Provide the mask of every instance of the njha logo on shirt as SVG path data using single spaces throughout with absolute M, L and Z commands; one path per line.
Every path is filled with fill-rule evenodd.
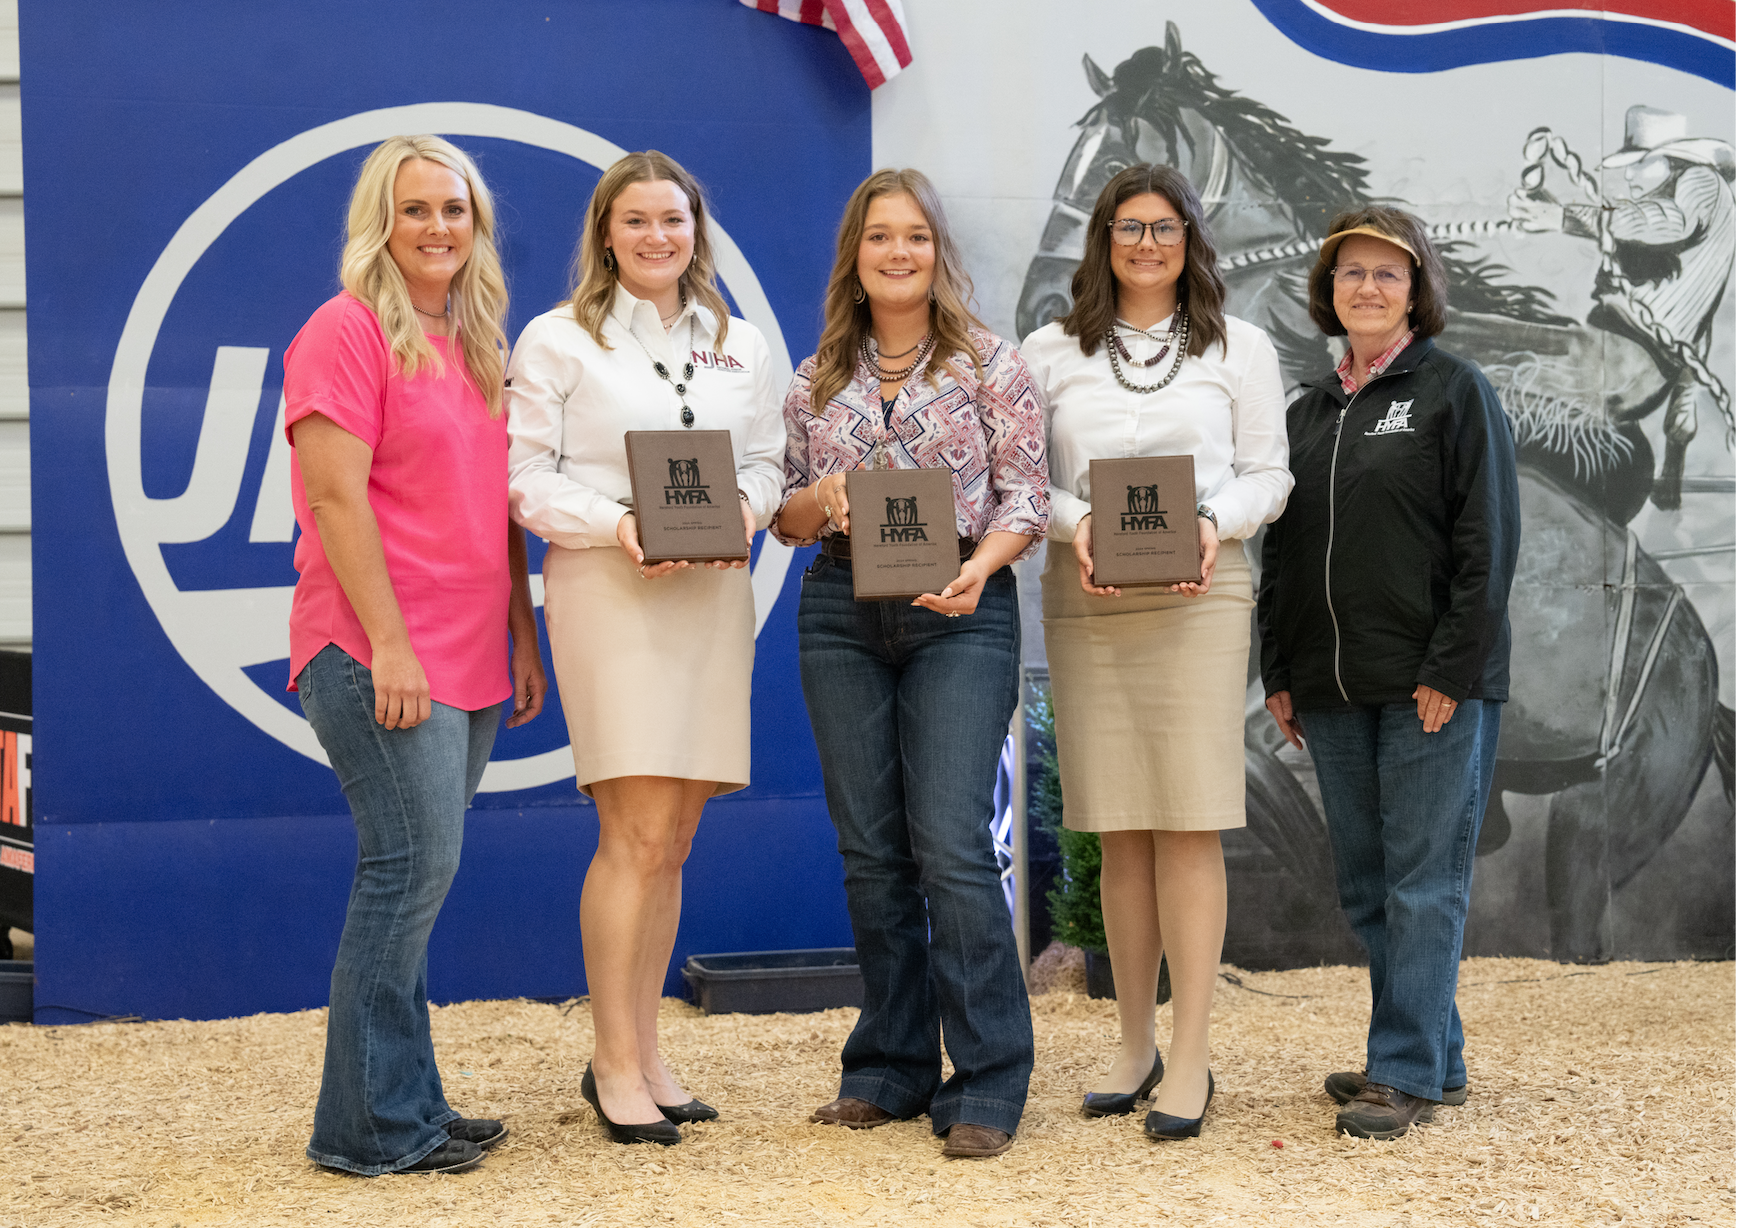
M 728 355 L 707 351 L 691 351 L 692 360 L 704 367 L 727 370 L 748 370 L 747 366 L 736 358 Z
M 1365 432 L 1367 436 L 1378 436 L 1404 432 L 1411 433 L 1412 429 L 1409 425 L 1410 411 L 1414 399 L 1392 402 L 1386 415 L 1371 431 Z

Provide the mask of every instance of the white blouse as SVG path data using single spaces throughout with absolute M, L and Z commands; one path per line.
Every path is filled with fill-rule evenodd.
M 733 316 L 722 352 L 713 350 L 714 316 L 691 301 L 666 334 L 653 303 L 638 299 L 619 286 L 602 330 L 613 349 L 604 349 L 576 322 L 571 306 L 563 305 L 529 321 L 514 348 L 507 375 L 510 507 L 515 521 L 553 544 L 571 549 L 617 546 L 616 527 L 632 494 L 623 434 L 630 430 L 680 430 L 681 396 L 653 370 L 653 356 L 664 363 L 673 381 L 681 382 L 684 361 L 696 364 L 685 397 L 695 416 L 694 428 L 730 430 L 740 488 L 747 496 L 758 527 L 766 527 L 780 503 L 785 443 L 782 409 L 783 373 L 776 371 L 768 344 L 755 326 Z
M 1186 357 L 1170 385 L 1145 395 L 1131 392 L 1116 382 L 1103 341 L 1090 358 L 1056 321 L 1033 332 L 1020 349 L 1045 402 L 1051 486 L 1050 539 L 1070 542 L 1081 519 L 1091 511 L 1090 460 L 1188 454 L 1194 458 L 1198 502 L 1214 510 L 1220 539 L 1245 539 L 1281 514 L 1294 482 L 1290 471 L 1283 382 L 1275 349 L 1264 331 L 1235 317 L 1226 316 L 1227 346 L 1211 345 L 1201 357 Z M 1128 380 L 1151 385 L 1171 369 L 1171 356 L 1146 369 L 1136 364 L 1159 350 L 1159 344 L 1120 328 L 1126 346 L 1138 362 L 1121 364 Z M 1170 317 L 1148 331 L 1162 335 L 1170 326 Z

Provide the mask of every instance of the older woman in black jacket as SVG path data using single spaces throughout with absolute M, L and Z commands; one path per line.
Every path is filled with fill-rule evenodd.
M 1346 1108 L 1337 1115 L 1338 1132 L 1377 1139 L 1397 1138 L 1440 1103 L 1461 1104 L 1468 1094 L 1461 1025 L 1454 999 L 1476 840 L 1491 783 L 1509 663 L 1508 597 L 1517 556 L 1520 517 L 1512 435 L 1494 391 L 1476 366 L 1434 346 L 1446 316 L 1443 267 L 1419 218 L 1375 205 L 1336 217 L 1309 282 L 1311 315 L 1327 334 L 1348 336 L 1349 351 L 1337 371 L 1311 384 L 1287 414 L 1295 492 L 1265 540 L 1258 612 L 1267 707 L 1291 744 L 1308 745 L 1321 787 L 1343 910 L 1370 954 L 1372 1005 L 1364 1073 L 1331 1073 L 1324 1088 Z

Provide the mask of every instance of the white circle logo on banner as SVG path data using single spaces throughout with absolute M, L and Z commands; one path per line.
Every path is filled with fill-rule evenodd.
M 426 132 L 507 140 L 562 153 L 602 170 L 627 152 L 590 132 L 535 113 L 487 104 L 451 102 L 418 104 L 368 111 L 308 130 L 270 149 L 245 166 L 185 220 L 155 262 L 132 305 L 114 357 L 106 407 L 106 460 L 118 531 L 130 567 L 166 635 L 189 667 L 232 708 L 279 742 L 323 764 L 328 760 L 307 722 L 262 690 L 243 672 L 246 667 L 287 657 L 291 587 L 180 591 L 160 551 L 164 543 L 203 540 L 230 521 L 242 479 L 239 464 L 224 464 L 236 452 L 217 441 L 249 438 L 258 408 L 257 383 L 250 399 L 235 402 L 235 420 L 221 422 L 219 375 L 215 374 L 187 492 L 174 498 L 154 499 L 144 493 L 141 448 L 143 396 L 149 362 L 165 317 L 184 279 L 215 240 L 269 191 L 329 157 L 403 133 Z M 747 320 L 762 331 L 785 379 L 793 370 L 780 326 L 752 268 L 731 237 L 713 224 L 717 268 Z M 480 790 L 498 792 L 542 786 L 574 775 L 567 745 L 525 758 L 490 762 Z M 758 634 L 782 588 L 792 550 L 766 537 L 752 575 Z

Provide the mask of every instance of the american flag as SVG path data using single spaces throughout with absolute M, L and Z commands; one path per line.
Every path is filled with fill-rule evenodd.
M 899 73 L 912 59 L 901 0 L 740 0 L 749 7 L 796 21 L 837 31 L 869 87 L 875 89 Z

